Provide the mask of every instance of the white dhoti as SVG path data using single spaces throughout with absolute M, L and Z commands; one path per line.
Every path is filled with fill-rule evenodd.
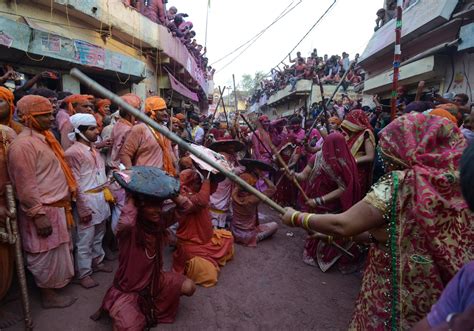
M 36 283 L 38 287 L 56 289 L 65 287 L 70 282 L 74 275 L 74 269 L 72 256 L 69 243 L 62 243 L 57 247 L 48 251 L 39 253 L 30 253 L 26 252 L 27 267 L 33 275 Z

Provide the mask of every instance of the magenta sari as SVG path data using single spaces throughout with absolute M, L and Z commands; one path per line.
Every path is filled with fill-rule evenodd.
M 308 194 L 309 198 L 314 198 L 323 196 L 339 188 L 344 188 L 344 192 L 339 198 L 329 202 L 313 210 L 318 213 L 336 213 L 344 211 L 350 208 L 362 198 L 356 162 L 349 149 L 345 140 L 344 136 L 339 133 L 332 133 L 326 137 L 323 145 L 322 150 L 315 155 L 309 163 L 314 165 L 308 181 Z M 315 261 L 319 239 L 309 237 L 306 241 L 303 259 L 305 263 L 312 265 L 316 265 Z M 325 262 L 331 261 L 339 252 L 331 246 L 324 247 L 324 256 Z M 307 206 L 308 211 L 311 209 Z

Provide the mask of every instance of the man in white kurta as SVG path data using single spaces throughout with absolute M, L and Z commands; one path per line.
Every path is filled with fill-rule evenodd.
M 76 229 L 75 244 L 76 248 L 75 257 L 76 271 L 81 285 L 85 288 L 91 288 L 99 285 L 91 276 L 93 269 L 108 270 L 102 263 L 105 255 L 102 244 L 106 226 L 106 220 L 110 215 L 110 207 L 104 196 L 104 189 L 100 188 L 107 182 L 105 163 L 99 152 L 95 149 L 93 143 L 99 134 L 94 116 L 89 114 L 77 114 L 70 117 L 74 130 L 70 138 L 76 142 L 65 152 L 65 157 L 72 170 L 78 184 L 77 198 L 75 211 L 78 219 Z

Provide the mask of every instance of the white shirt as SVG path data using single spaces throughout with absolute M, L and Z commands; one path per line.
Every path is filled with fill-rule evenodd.
M 80 223 L 77 225 L 83 228 L 99 224 L 110 216 L 110 208 L 108 203 L 105 199 L 102 191 L 95 193 L 86 193 L 87 189 L 88 191 L 106 183 L 107 179 L 105 171 L 105 162 L 98 151 L 82 143 L 76 141 L 65 153 L 66 160 L 70 166 L 78 185 L 77 199 L 76 204 L 79 216 L 83 217 L 89 214 L 92 215 L 91 223 L 85 224 Z

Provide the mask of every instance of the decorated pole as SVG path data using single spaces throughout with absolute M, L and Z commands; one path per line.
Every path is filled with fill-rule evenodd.
M 401 60 L 401 43 L 402 21 L 402 10 L 403 0 L 397 0 L 396 16 L 395 39 L 394 51 L 393 70 L 392 92 L 391 95 L 391 120 L 394 120 L 397 112 L 397 96 L 399 72 Z

